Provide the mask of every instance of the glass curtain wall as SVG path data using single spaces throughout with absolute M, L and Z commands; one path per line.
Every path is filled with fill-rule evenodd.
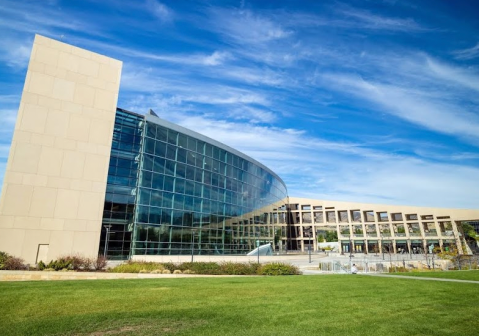
M 134 221 L 134 213 L 136 197 L 136 191 L 140 151 L 144 124 L 143 116 L 130 113 L 121 109 L 117 109 L 114 127 L 109 169 L 102 224 L 102 230 L 99 250 L 99 254 L 105 254 L 105 249 L 109 259 L 127 259 L 130 254 L 131 239 Z
M 271 218 L 271 212 L 281 206 L 287 196 L 286 188 L 283 182 L 261 166 L 215 144 L 196 138 L 192 132 L 180 132 L 145 119 L 144 139 L 141 150 L 136 212 L 132 254 L 137 255 L 192 254 L 244 254 L 255 248 L 257 244 L 271 242 L 274 246 L 274 229 Z

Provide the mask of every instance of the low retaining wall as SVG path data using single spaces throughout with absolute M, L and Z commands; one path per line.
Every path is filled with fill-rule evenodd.
M 44 271 L 0 271 L 0 281 L 27 281 L 50 280 L 98 280 L 105 279 L 103 280 L 112 279 L 143 279 L 166 278 L 204 277 L 208 277 L 208 275 L 182 274 L 161 274 L 139 273 L 119 273 L 97 272 L 82 272 Z M 230 276 L 229 274 L 224 277 Z

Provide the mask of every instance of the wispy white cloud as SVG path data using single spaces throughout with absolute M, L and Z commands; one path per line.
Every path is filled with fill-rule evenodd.
M 399 18 L 376 14 L 366 10 L 354 8 L 347 6 L 340 6 L 338 12 L 347 17 L 355 21 L 353 24 L 359 26 L 360 28 L 380 30 L 405 32 L 426 30 L 426 28 L 417 23 L 413 18 Z
M 33 39 L 25 41 L 14 40 L 10 40 L 6 39 L 0 46 L 0 61 L 5 63 L 10 67 L 17 69 L 23 69 L 27 67 L 31 51 L 31 45 Z
M 220 70 L 222 75 L 222 76 L 255 85 L 260 84 L 271 86 L 282 86 L 286 84 L 284 80 L 285 75 L 274 70 L 269 68 L 263 69 L 256 69 L 252 67 L 247 67 L 229 66 Z
M 477 168 L 451 164 L 429 162 L 401 157 L 395 160 L 355 160 L 353 168 L 332 163 L 337 170 L 334 173 L 328 170 L 321 174 L 309 175 L 307 180 L 302 183 L 309 182 L 310 188 L 306 189 L 297 184 L 290 188 L 291 194 L 314 198 L 348 201 L 361 198 L 364 202 L 392 204 L 444 207 L 477 208 L 477 201 L 473 198 L 464 195 L 471 195 L 478 186 L 477 179 L 479 172 Z
M 235 120 L 246 120 L 251 123 L 273 123 L 277 119 L 277 115 L 274 112 L 267 110 L 244 105 L 239 107 L 227 110 L 227 116 Z
M 479 92 L 479 72 L 472 69 L 464 69 L 460 67 L 448 65 L 428 57 L 427 60 L 427 64 L 432 71 L 434 75 L 443 80 L 449 82 L 454 82 L 463 86 L 474 90 Z
M 455 52 L 452 53 L 454 54 L 456 59 L 463 60 L 470 60 L 479 57 L 479 42 L 474 46 L 473 47 L 455 51 Z
M 225 9 L 217 8 L 212 10 L 213 25 L 210 27 L 225 37 L 227 42 L 255 44 L 265 43 L 271 41 L 284 39 L 292 35 L 293 31 L 284 28 L 280 23 L 275 21 L 270 17 L 266 17 L 248 10 Z
M 145 52 L 128 52 L 124 50 L 130 56 L 148 59 L 158 61 L 175 63 L 180 64 L 192 65 L 196 65 L 215 66 L 221 64 L 230 57 L 230 54 L 226 52 L 215 51 L 210 54 L 206 54 L 164 55 Z
M 375 104 L 383 111 L 440 133 L 450 134 L 458 137 L 467 138 L 477 144 L 479 137 L 479 116 L 466 110 L 461 106 L 455 105 L 442 101 L 431 100 L 421 95 L 420 91 L 403 87 L 399 87 L 366 80 L 358 76 L 339 74 L 325 74 L 324 79 L 336 87 L 336 89 L 355 95 L 357 98 L 369 101 Z
M 237 91 L 235 92 L 227 92 L 226 95 L 221 94 L 217 94 L 197 95 L 186 96 L 181 100 L 187 101 L 205 104 L 217 104 L 221 105 L 226 104 L 250 104 L 269 105 L 268 100 L 264 96 L 257 94 L 249 92 L 242 93 Z
M 230 54 L 225 52 L 221 52 L 215 51 L 214 53 L 209 56 L 208 56 L 203 59 L 203 63 L 206 65 L 217 65 L 222 64 L 225 59 L 229 58 Z
M 158 1 L 154 0 L 147 0 L 147 6 L 148 10 L 150 10 L 152 14 L 163 22 L 167 22 L 172 20 L 173 16 L 173 11 L 168 7 L 164 4 Z
M 118 54 L 118 56 L 126 62 L 131 59 L 130 63 L 140 67 L 151 66 L 152 64 L 141 63 L 137 62 L 133 63 L 135 59 L 145 61 L 150 61 L 172 63 L 189 66 L 217 66 L 222 64 L 229 60 L 234 59 L 233 55 L 227 51 L 215 50 L 209 53 L 205 52 L 181 53 L 169 54 L 151 51 L 151 49 L 133 49 L 129 47 L 124 47 L 107 42 L 104 42 L 81 38 L 76 39 L 83 44 L 87 44 L 99 50 L 103 50 L 109 54 Z
M 4 131 L 13 132 L 13 127 L 12 127 L 15 123 L 17 116 L 18 111 L 15 109 L 1 109 L 0 112 L 2 122 L 0 124 L 0 129 L 2 133 Z

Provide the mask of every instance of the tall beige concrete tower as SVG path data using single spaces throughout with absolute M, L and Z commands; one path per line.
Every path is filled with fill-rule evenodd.
M 115 115 L 122 65 L 120 61 L 41 36 L 36 35 L 33 46 L 17 118 L 0 201 L 0 250 L 24 258 L 27 263 L 35 263 L 41 260 L 46 262 L 66 254 L 97 255 L 101 229 L 101 223 Z

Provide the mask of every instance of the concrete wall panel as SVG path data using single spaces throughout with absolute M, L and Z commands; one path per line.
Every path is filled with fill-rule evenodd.
M 37 35 L 34 42 L 21 100 L 0 201 L 0 250 L 22 257 L 29 263 L 34 263 L 39 244 L 48 244 L 48 259 L 54 259 L 63 254 L 80 253 L 90 256 L 97 256 L 109 159 L 119 86 L 122 63 L 117 60 Z

